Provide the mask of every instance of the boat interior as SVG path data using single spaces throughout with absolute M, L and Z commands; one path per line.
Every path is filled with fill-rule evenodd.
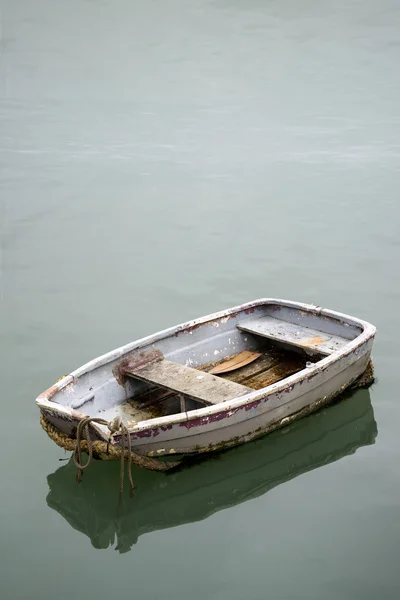
M 271 307 L 267 310 L 262 309 L 203 324 L 195 329 L 183 329 L 174 335 L 171 343 L 168 338 L 130 355 L 119 363 L 114 370 L 115 379 L 126 388 L 125 401 L 104 408 L 99 416 L 110 420 L 118 415 L 129 425 L 151 418 L 170 415 L 224 402 L 267 387 L 311 366 L 320 360 L 342 348 L 361 333 L 361 327 L 330 318 L 321 317 L 279 307 L 279 319 Z

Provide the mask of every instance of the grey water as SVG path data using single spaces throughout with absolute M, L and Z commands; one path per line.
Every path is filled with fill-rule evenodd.
M 396 0 L 201 0 L 0 0 L 0 402 L 2 418 L 0 444 L 0 594 L 5 600 L 134 597 L 142 599 L 317 600 L 394 599 L 399 597 L 400 513 L 399 369 L 400 241 L 400 3 Z M 378 329 L 373 355 L 377 380 L 372 388 L 351 394 L 338 404 L 273 435 L 172 475 L 135 470 L 136 496 L 117 509 L 119 464 L 94 463 L 77 487 L 73 465 L 41 429 L 34 398 L 59 377 L 100 354 L 157 330 L 259 297 L 279 297 L 313 303 L 371 321 Z

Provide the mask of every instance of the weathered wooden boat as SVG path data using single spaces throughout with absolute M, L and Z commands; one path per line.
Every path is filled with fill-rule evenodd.
M 266 494 L 272 489 L 310 471 L 324 466 L 354 453 L 361 447 L 374 444 L 377 434 L 377 427 L 368 390 L 359 390 L 347 398 L 289 426 L 254 442 L 228 451 L 196 464 L 195 468 L 186 468 L 166 473 L 157 473 L 135 468 L 134 475 L 136 490 L 134 502 L 125 501 L 118 505 L 115 491 L 118 486 L 119 470 L 112 465 L 94 463 L 83 486 L 70 486 L 76 469 L 72 460 L 48 476 L 49 491 L 47 497 L 48 506 L 59 513 L 72 527 L 88 536 L 94 548 L 106 548 L 115 544 L 119 552 L 127 552 L 140 538 L 148 533 L 203 520 L 218 512 Z
M 89 422 L 90 439 L 103 441 L 108 447 L 119 446 L 124 442 L 122 430 L 107 427 L 107 423 L 122 422 L 129 434 L 132 449 L 140 456 L 176 461 L 185 457 L 228 448 L 257 438 L 329 403 L 362 375 L 367 369 L 376 330 L 374 326 L 362 320 L 316 306 L 277 299 L 261 299 L 173 327 L 117 349 L 90 362 L 66 376 L 40 395 L 36 401 L 46 422 L 70 438 L 74 438 L 80 421 L 86 417 L 103 419 L 105 424 Z

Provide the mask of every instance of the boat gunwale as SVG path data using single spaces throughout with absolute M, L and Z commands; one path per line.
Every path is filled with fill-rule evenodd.
M 194 327 L 242 312 L 259 306 L 271 304 L 303 311 L 318 317 L 330 317 L 343 323 L 356 326 L 362 329 L 361 333 L 343 347 L 318 361 L 312 367 L 308 367 L 280 381 L 258 390 L 254 390 L 244 395 L 219 404 L 205 406 L 191 411 L 144 420 L 128 427 L 131 433 L 140 432 L 150 428 L 176 424 L 213 415 L 219 413 L 240 408 L 250 403 L 264 398 L 272 394 L 280 392 L 304 379 L 306 371 L 308 379 L 325 370 L 340 359 L 354 352 L 361 346 L 373 338 L 376 332 L 375 326 L 368 322 L 351 316 L 315 305 L 280 299 L 268 298 L 263 298 L 207 315 L 155 333 L 117 348 L 86 363 L 61 379 L 37 397 L 36 402 L 39 408 L 55 410 L 61 414 L 78 419 L 88 416 L 70 407 L 64 406 L 51 400 L 57 393 L 85 374 L 120 358 L 128 353 Z M 104 436 L 108 431 L 105 426 L 98 425 L 96 429 Z

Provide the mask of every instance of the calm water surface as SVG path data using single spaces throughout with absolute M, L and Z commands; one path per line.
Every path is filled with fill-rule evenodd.
M 5 600 L 133 597 L 143 599 L 316 600 L 398 598 L 400 590 L 400 462 L 398 380 L 400 221 L 400 3 L 396 0 L 263 0 L 165 1 L 97 0 L 2 0 L 0 49 L 1 389 L 2 427 L 0 461 L 1 484 L 0 593 Z M 144 335 L 185 320 L 262 296 L 286 297 L 314 303 L 365 318 L 378 326 L 374 357 L 378 382 L 370 389 L 279 433 L 172 476 L 135 471 L 136 498 L 116 512 L 118 465 L 94 464 L 77 489 L 71 464 L 58 462 L 64 455 L 41 431 L 33 398 L 58 377 L 99 354 Z

